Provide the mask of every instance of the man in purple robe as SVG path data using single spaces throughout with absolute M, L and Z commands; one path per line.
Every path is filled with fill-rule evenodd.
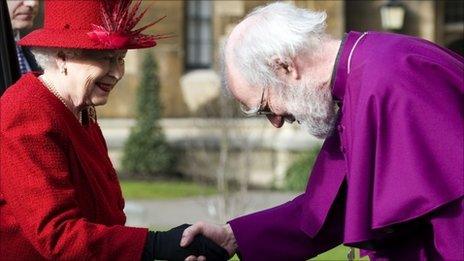
M 243 260 L 305 260 L 341 244 L 359 248 L 373 260 L 464 260 L 464 170 L 463 157 L 464 83 L 464 59 L 455 53 L 427 41 L 415 37 L 375 32 L 348 32 L 342 40 L 331 39 L 325 32 L 325 13 L 313 12 L 282 3 L 276 3 L 254 10 L 230 34 L 224 49 L 224 76 L 229 90 L 249 114 L 265 115 L 274 126 L 279 128 L 287 121 L 296 121 L 308 129 L 310 133 L 326 140 L 313 168 L 305 193 L 280 206 L 234 219 L 222 226 L 200 222 L 185 230 L 181 245 L 188 244 L 194 235 L 202 233 L 227 249 L 230 254 L 237 252 Z

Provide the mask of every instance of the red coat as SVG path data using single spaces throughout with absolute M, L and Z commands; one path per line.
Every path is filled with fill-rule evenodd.
M 123 210 L 124 202 L 117 176 L 108 156 L 106 144 L 98 124 L 92 123 L 87 126 L 81 126 L 71 112 L 32 74 L 26 74 L 0 98 L 1 153 L 0 190 L 0 260 L 34 260 L 47 259 L 70 260 L 140 260 L 147 235 L 147 229 L 123 226 L 126 220 Z

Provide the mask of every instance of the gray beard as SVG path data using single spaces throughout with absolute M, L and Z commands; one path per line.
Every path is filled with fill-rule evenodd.
M 319 88 L 320 85 L 310 82 L 294 86 L 288 86 L 282 89 L 287 90 L 282 93 L 287 105 L 287 109 L 294 117 L 297 122 L 308 132 L 318 138 L 323 139 L 329 136 L 334 128 L 337 114 L 330 88 Z

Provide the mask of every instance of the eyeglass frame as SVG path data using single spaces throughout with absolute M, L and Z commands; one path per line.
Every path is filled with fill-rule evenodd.
M 242 112 L 242 114 L 246 117 L 253 117 L 262 116 L 271 115 L 275 114 L 267 107 L 269 106 L 263 106 L 264 100 L 265 88 L 263 88 L 263 89 L 259 106 L 256 108 L 252 109 L 248 109 L 247 106 L 241 103 L 240 104 L 240 108 Z

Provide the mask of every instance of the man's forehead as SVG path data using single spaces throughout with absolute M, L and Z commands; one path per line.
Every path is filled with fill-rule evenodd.
M 240 72 L 233 62 L 234 60 L 235 59 L 231 58 L 227 60 L 226 59 L 226 64 L 227 68 L 225 77 L 226 77 L 228 83 L 228 87 L 234 96 L 236 91 L 241 89 L 245 89 L 249 88 L 249 85 Z
M 225 71 L 226 75 L 225 75 L 228 85 L 229 90 L 236 99 L 240 102 L 244 103 L 248 103 L 248 99 L 254 100 L 256 99 L 257 91 L 262 88 L 254 88 L 258 86 L 251 86 L 249 82 L 240 71 L 237 65 L 236 55 L 235 52 L 236 48 L 244 48 L 239 44 L 243 39 L 244 35 L 247 31 L 248 27 L 253 25 L 257 19 L 254 15 L 250 17 L 248 17 L 242 21 L 233 29 L 228 38 L 224 49 Z
M 230 61 L 226 63 L 227 68 L 225 77 L 227 77 L 228 86 L 227 86 L 230 92 L 239 103 L 243 106 L 249 108 L 256 106 L 260 97 L 262 88 L 258 88 L 258 86 L 252 86 L 243 76 L 239 71 L 236 66 Z

